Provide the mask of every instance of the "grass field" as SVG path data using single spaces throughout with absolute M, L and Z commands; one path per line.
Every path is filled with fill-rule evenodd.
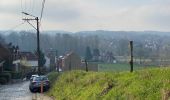
M 170 92 L 170 69 L 168 68 L 152 68 L 150 69 L 138 70 L 131 73 L 127 71 L 123 72 L 94 72 L 76 71 L 66 72 L 62 73 L 54 84 L 54 85 L 47 94 L 47 95 L 52 96 L 57 100 L 162 100 L 168 100 Z M 49 75 L 53 75 L 55 74 L 51 74 Z
M 130 69 L 130 65 L 128 64 L 108 64 L 104 63 L 102 64 L 98 64 L 98 70 L 101 71 L 119 71 L 117 72 L 124 71 L 129 71 Z M 149 68 L 154 68 L 157 66 L 153 67 L 155 66 L 147 66 L 147 67 L 140 65 L 134 64 L 134 70 L 137 70 Z

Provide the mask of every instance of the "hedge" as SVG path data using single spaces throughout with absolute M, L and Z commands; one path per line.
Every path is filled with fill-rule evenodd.
M 0 77 L 0 84 L 6 84 L 7 83 L 7 79 L 4 77 Z
M 7 72 L 3 73 L 5 72 L 1 73 L 0 74 L 0 78 L 5 78 L 7 81 L 8 83 L 11 79 L 11 73 Z

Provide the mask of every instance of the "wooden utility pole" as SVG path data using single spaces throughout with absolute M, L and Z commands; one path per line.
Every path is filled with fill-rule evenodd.
M 71 57 L 70 55 L 69 62 L 69 71 L 71 71 Z
M 41 74 L 40 67 L 40 46 L 39 33 L 39 19 L 40 18 L 36 17 L 37 27 L 37 45 L 38 59 L 38 74 L 40 75 Z
M 38 61 L 38 75 L 42 74 L 41 73 L 40 68 L 40 45 L 39 32 L 39 18 L 27 13 L 23 12 L 22 13 L 29 16 L 30 16 L 35 18 L 24 18 L 23 20 L 28 22 L 33 28 L 37 30 L 37 47 Z M 37 24 L 37 27 L 35 27 L 28 21 L 33 21 L 31 20 L 35 20 Z
M 133 72 L 133 41 L 130 41 L 130 53 L 131 57 L 130 64 L 131 67 L 130 72 Z
M 86 72 L 88 72 L 87 60 L 85 58 L 85 60 Z

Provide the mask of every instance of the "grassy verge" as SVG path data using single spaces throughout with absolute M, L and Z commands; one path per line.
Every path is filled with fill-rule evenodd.
M 50 82 L 53 87 L 54 84 L 56 80 L 57 82 L 57 78 L 58 78 L 60 74 L 57 73 L 59 72 L 53 71 L 55 72 L 51 72 L 47 75 Z
M 54 97 L 58 100 L 102 100 L 100 99 L 109 100 L 118 99 L 122 100 L 126 99 L 133 100 L 141 100 L 145 99 L 152 100 L 159 100 L 163 98 L 165 98 L 165 99 L 169 96 L 170 92 L 170 69 L 168 68 L 155 68 L 151 69 L 148 69 L 135 71 L 134 73 L 124 72 L 91 72 L 77 71 L 65 72 L 59 76 L 58 80 L 56 81 L 55 81 L 54 85 L 47 94 Z
M 110 71 L 114 71 L 116 72 L 119 71 L 117 72 L 124 71 L 129 71 L 130 69 L 130 65 L 128 64 L 100 64 L 98 65 L 99 71 L 108 71 L 106 72 Z M 149 66 L 145 67 L 141 65 L 135 64 L 134 65 L 134 70 L 139 70 L 149 68 L 153 68 L 153 66 Z M 155 65 L 154 69 L 156 67 Z

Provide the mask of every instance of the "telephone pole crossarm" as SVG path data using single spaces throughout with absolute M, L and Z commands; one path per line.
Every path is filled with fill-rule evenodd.
M 32 20 L 37 20 L 32 18 L 28 19 L 29 18 L 25 18 L 21 20 L 29 21 Z

